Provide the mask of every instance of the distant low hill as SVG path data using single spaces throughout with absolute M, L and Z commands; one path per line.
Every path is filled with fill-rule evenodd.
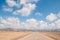
M 11 31 L 32 31 L 43 32 L 41 31 L 50 32 L 58 32 L 59 31 L 60 33 L 60 29 L 56 29 L 52 30 L 46 29 L 41 30 L 40 28 L 40 30 L 28 29 L 19 29 L 7 28 L 3 28 L 5 29 L 0 29 L 0 30 Z

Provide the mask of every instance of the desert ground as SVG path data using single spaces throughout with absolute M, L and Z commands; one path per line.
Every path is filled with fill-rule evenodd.
M 17 31 L 19 32 L 15 31 L 0 31 L 0 40 L 60 40 L 60 32 L 29 32 Z

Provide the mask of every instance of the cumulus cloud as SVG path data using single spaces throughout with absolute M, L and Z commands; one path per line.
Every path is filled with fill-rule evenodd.
M 40 20 L 38 26 L 39 28 L 38 29 L 42 30 L 47 29 L 47 25 L 48 27 L 47 22 L 41 20 L 41 22 Z
M 55 22 L 51 23 L 46 22 L 41 20 L 42 21 L 36 21 L 38 20 L 31 18 L 33 19 L 28 19 L 24 22 L 21 22 L 19 18 L 10 17 L 6 19 L 5 19 L 2 17 L 0 17 L 1 21 L 0 19 L 0 29 L 7 28 L 11 28 L 17 30 L 15 29 L 19 29 L 20 31 L 20 29 L 25 30 L 23 29 L 28 30 L 51 30 L 60 29 L 60 20 L 56 20 Z
M 50 15 L 46 16 L 46 19 L 49 21 L 53 21 L 57 19 L 57 16 L 55 14 L 51 13 Z
M 60 11 L 57 15 L 60 19 Z
M 60 20 L 59 18 L 56 22 L 55 20 L 55 23 L 56 27 L 60 28 Z
M 12 17 L 5 19 L 1 17 L 0 20 L 1 18 L 0 23 L 0 29 L 1 27 L 8 28 L 18 28 L 19 25 L 20 27 L 20 20 L 17 18 Z
M 8 7 L 10 7 L 10 8 L 4 8 L 4 10 L 8 11 L 11 10 L 11 12 L 14 7 L 16 7 L 16 8 L 21 8 L 21 9 L 19 9 L 18 10 L 16 9 L 16 10 L 14 10 L 12 13 L 16 15 L 19 14 L 23 16 L 29 16 L 33 12 L 33 10 L 35 10 L 36 7 L 37 7 L 36 4 L 39 0 L 17 0 L 15 1 L 15 0 L 6 0 L 6 3 L 7 3 Z M 21 5 L 23 5 L 23 7 L 21 8 Z M 12 9 L 11 8 L 12 8 Z
M 40 0 L 19 0 L 21 1 L 20 4 L 24 4 L 23 5 L 28 3 L 32 3 L 35 2 L 35 3 L 39 1 Z
M 3 6 L 3 11 L 10 12 L 14 11 L 13 10 L 13 9 L 9 7 Z
M 42 13 L 38 12 L 36 12 L 35 15 L 38 16 L 42 16 Z
M 13 0 L 6 0 L 7 5 L 11 7 L 16 6 L 17 6 L 17 3 Z
M 40 0 L 15 0 L 17 1 L 13 0 L 6 0 L 7 5 L 11 7 L 15 7 L 13 6 L 18 7 L 23 4 L 24 5 L 30 3 L 34 3 L 32 2 L 36 3 Z
M 14 11 L 13 14 L 21 14 L 23 16 L 29 16 L 36 7 L 36 5 L 34 4 L 26 4 L 22 9 Z
M 25 22 L 21 22 L 21 20 L 19 18 L 11 17 L 6 18 L 0 17 L 0 29 L 7 28 L 17 29 L 21 29 L 25 30 L 23 29 L 30 30 L 51 30 L 60 29 L 60 19 L 57 20 L 56 20 L 58 16 L 60 18 L 60 13 L 58 13 L 57 17 L 56 15 L 52 13 L 48 15 L 47 14 L 46 19 L 51 22 L 52 21 L 53 21 L 55 22 L 51 23 L 41 20 L 39 21 L 33 18 L 29 19 L 28 18 Z M 12 11 L 14 12 L 12 13 L 16 15 L 19 14 L 23 16 L 29 16 L 32 12 L 32 11 L 36 9 L 37 5 L 36 7 L 36 3 L 40 0 L 15 0 L 17 1 L 13 0 L 6 0 L 7 6 L 4 6 L 3 9 L 5 11 L 13 12 Z M 41 16 L 42 14 L 38 12 L 34 15 Z M 19 8 L 19 9 L 14 10 L 14 7 Z M 23 7 L 20 9 L 21 4 Z M 54 21 L 54 20 L 55 20 L 56 21 Z
M 37 24 L 38 24 L 36 19 L 28 19 L 27 21 L 26 19 L 25 27 L 28 29 L 35 30 L 37 26 Z

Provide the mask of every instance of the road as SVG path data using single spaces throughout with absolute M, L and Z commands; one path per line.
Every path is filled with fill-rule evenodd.
M 60 32 L 18 32 L 14 31 L 16 32 L 12 31 L 0 31 L 0 40 L 60 40 Z
M 28 35 L 22 38 L 18 38 L 14 40 L 60 40 L 60 35 L 58 36 L 56 35 L 59 35 L 55 33 L 55 36 L 54 33 L 41 33 L 37 32 L 33 32 Z

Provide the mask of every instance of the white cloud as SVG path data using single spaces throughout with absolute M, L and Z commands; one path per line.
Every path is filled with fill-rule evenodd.
M 11 7 L 16 6 L 17 6 L 17 3 L 13 0 L 6 0 L 7 5 Z
M 42 16 L 42 13 L 38 12 L 34 14 L 37 16 Z
M 33 11 L 33 9 L 34 11 L 36 7 L 36 3 L 40 0 L 16 0 L 18 1 L 10 0 L 6 0 L 6 2 L 8 6 L 8 7 L 12 7 L 10 8 L 4 8 L 4 10 L 8 11 L 13 9 L 10 9 L 15 7 L 20 8 L 21 4 L 22 5 L 24 6 L 22 8 L 17 10 L 17 9 L 14 11 L 13 10 L 13 14 L 17 15 L 18 14 L 22 15 L 23 16 L 29 16 Z M 32 5 L 32 3 L 33 3 L 33 4 Z
M 24 22 L 20 22 L 22 21 L 18 18 L 12 17 L 8 17 L 10 18 L 5 19 L 2 17 L 0 17 L 0 28 L 7 28 L 20 29 L 26 29 L 30 30 L 28 29 L 35 30 L 52 30 L 53 29 L 54 30 L 56 28 L 60 28 L 60 20 L 57 20 L 56 20 L 57 18 L 57 16 L 55 14 L 51 13 L 50 15 L 46 16 L 46 19 L 49 21 L 54 21 L 55 20 L 57 21 L 53 22 L 54 23 L 50 23 L 43 21 L 39 21 L 35 19 L 31 18 L 33 19 L 28 19 Z M 19 14 L 23 16 L 29 16 L 32 12 L 32 11 L 36 9 L 36 7 L 37 7 L 35 3 L 39 2 L 37 1 L 39 0 L 17 0 L 17 2 L 13 0 L 6 0 L 6 1 L 8 5 L 8 7 L 3 7 L 3 10 L 7 11 L 12 12 L 12 10 L 14 15 L 15 13 L 16 15 Z M 14 10 L 10 8 L 13 8 L 15 5 L 15 7 L 19 7 L 20 8 L 20 7 L 23 3 L 23 7 L 21 9 L 15 11 L 13 11 Z M 38 12 L 34 15 L 41 16 L 42 14 Z M 60 17 L 60 14 L 58 14 L 58 17 Z M 32 5 L 32 3 L 33 3 L 33 4 Z
M 25 25 L 26 29 L 27 29 L 30 30 L 28 29 L 34 30 L 38 28 L 36 28 L 38 24 L 36 19 L 29 19 L 27 20 L 26 21 L 24 27 Z
M 19 23 L 21 21 L 17 18 L 15 18 L 11 17 L 7 19 L 8 22 L 17 23 Z
M 36 21 L 38 20 L 31 18 L 33 19 L 28 19 L 24 22 L 21 22 L 19 19 L 19 18 L 10 17 L 6 19 L 5 19 L 2 17 L 0 17 L 1 21 L 0 19 L 0 29 L 5 28 L 7 28 L 17 29 L 21 29 L 25 30 L 23 29 L 30 30 L 51 30 L 60 29 L 60 20 L 56 20 L 55 22 L 51 23 L 50 23 L 43 21 Z
M 20 0 L 20 4 L 26 5 L 24 4 L 35 2 L 36 3 L 40 0 Z
M 50 15 L 46 16 L 46 19 L 49 21 L 53 21 L 57 19 L 57 16 L 55 14 L 51 13 Z
M 1 20 L 0 25 L 0 29 L 1 27 L 8 28 L 18 28 L 20 25 L 20 20 L 18 18 L 10 17 L 6 19 L 2 18 L 0 18 L 1 19 L 0 22 Z
M 57 15 L 60 19 L 60 11 Z
M 49 31 L 50 30 L 54 30 L 58 28 L 56 27 L 55 23 L 51 23 L 47 25 L 50 27 L 47 27 Z
M 18 0 L 16 1 L 12 0 L 6 0 L 7 5 L 11 7 L 15 7 L 14 6 L 18 7 L 23 4 L 23 5 L 28 4 L 34 2 L 36 3 L 40 0 Z
M 47 28 L 48 27 L 49 27 L 47 22 L 41 20 L 40 22 L 39 20 L 38 26 L 37 26 L 39 30 L 46 30 Z
M 60 28 L 60 20 L 59 18 L 56 22 L 55 20 L 55 23 L 56 27 Z
M 9 7 L 5 7 L 4 5 L 3 9 L 4 11 L 11 12 L 13 11 L 13 9 Z
M 26 4 L 22 9 L 18 10 L 17 9 L 14 13 L 13 11 L 13 14 L 21 14 L 23 16 L 29 16 L 36 7 L 36 5 L 34 4 Z

